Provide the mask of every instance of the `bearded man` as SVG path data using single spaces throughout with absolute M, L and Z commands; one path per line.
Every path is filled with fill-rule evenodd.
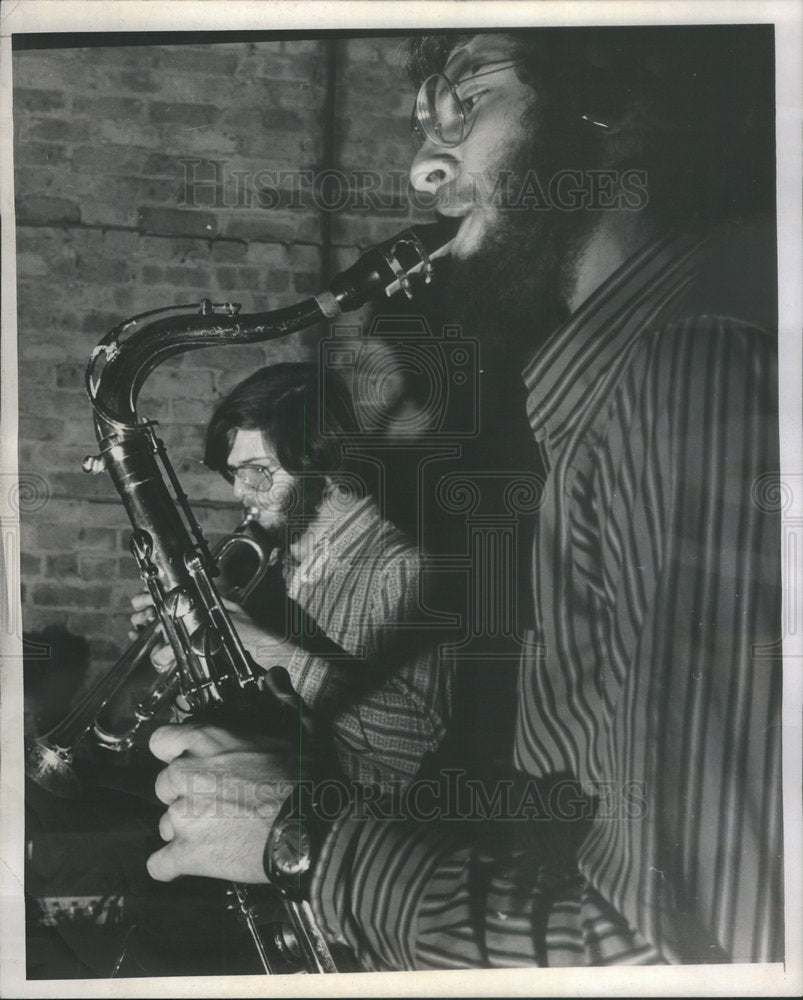
M 442 740 L 449 712 L 451 676 L 448 658 L 439 653 L 438 634 L 427 628 L 421 602 L 425 564 L 421 551 L 381 514 L 363 476 L 346 455 L 346 444 L 358 429 L 347 387 L 334 373 L 328 373 L 324 402 L 317 364 L 286 363 L 263 367 L 237 385 L 217 406 L 206 432 L 205 464 L 230 482 L 234 496 L 259 525 L 262 547 L 274 556 L 273 584 L 262 608 L 252 596 L 245 608 L 226 602 L 241 640 L 259 666 L 284 666 L 297 693 L 316 716 L 328 723 L 342 776 L 356 784 L 397 788 L 409 783 Z M 139 628 L 155 615 L 149 592 L 135 596 L 132 624 Z M 172 649 L 166 644 L 153 653 L 154 662 L 163 669 L 173 663 Z
M 771 34 L 758 29 L 543 31 L 430 37 L 414 42 L 411 61 L 419 88 L 412 117 L 420 147 L 410 170 L 413 187 L 462 223 L 451 247 L 444 316 L 483 338 L 484 399 L 513 399 L 523 381 L 529 430 L 547 486 L 531 549 L 532 626 L 523 643 L 513 750 L 514 780 L 485 799 L 484 836 L 456 830 L 438 810 L 389 819 L 346 808 L 337 818 L 309 815 L 319 849 L 295 860 L 312 875 L 312 905 L 329 940 L 348 944 L 371 969 L 776 961 L 782 956 L 780 728 L 780 586 L 778 513 L 761 492 L 778 475 L 772 162 Z M 153 735 L 152 750 L 168 764 L 157 790 L 182 820 L 148 864 L 156 879 L 189 872 L 265 881 L 271 868 L 269 831 L 283 818 L 196 819 L 199 796 L 170 777 L 226 766 L 221 744 L 168 726 Z M 246 748 L 234 773 L 293 779 L 285 759 Z M 497 816 L 502 792 L 520 788 L 514 818 Z M 214 863 L 212 841 L 237 840 L 225 863 Z

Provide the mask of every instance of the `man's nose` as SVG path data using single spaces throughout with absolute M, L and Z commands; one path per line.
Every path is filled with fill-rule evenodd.
M 410 182 L 412 187 L 420 193 L 436 195 L 439 189 L 456 178 L 458 171 L 458 162 L 450 149 L 437 146 L 428 139 L 417 153 L 412 163 L 410 171 Z
M 235 477 L 233 484 L 232 483 L 235 500 L 242 501 L 249 497 L 254 491 L 247 486 L 239 477 Z

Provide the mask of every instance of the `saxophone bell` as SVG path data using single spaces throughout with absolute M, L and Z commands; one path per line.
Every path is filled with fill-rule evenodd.
M 75 798 L 81 793 L 81 783 L 75 771 L 75 754 L 90 736 L 99 749 L 122 754 L 141 744 L 155 721 L 168 710 L 180 689 L 180 678 L 177 666 L 160 673 L 152 663 L 151 653 L 163 641 L 158 617 L 148 624 L 111 668 L 90 688 L 63 720 L 45 734 L 29 743 L 25 752 L 26 775 L 50 793 L 66 798 Z M 265 550 L 255 511 L 249 511 L 237 527 L 216 546 L 213 552 L 221 594 L 238 603 L 246 601 L 261 583 L 270 564 L 270 554 Z

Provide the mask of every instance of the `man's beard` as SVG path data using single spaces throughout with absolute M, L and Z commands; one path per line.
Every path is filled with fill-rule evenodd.
M 517 371 L 558 326 L 567 318 L 577 265 L 597 218 L 586 210 L 568 211 L 559 208 L 528 205 L 521 196 L 527 179 L 536 176 L 545 191 L 552 175 L 568 166 L 565 151 L 545 149 L 543 142 L 536 139 L 500 158 L 505 180 L 503 191 L 495 195 L 501 207 L 477 248 L 467 259 L 445 259 L 437 270 L 438 321 L 459 326 L 465 336 L 478 338 L 483 347 L 483 355 L 489 369 L 515 367 Z
M 304 477 L 296 477 L 293 490 L 289 491 L 281 508 L 280 516 L 277 521 L 269 526 L 260 526 L 264 544 L 277 549 L 284 555 L 292 543 L 302 537 L 319 514 L 326 486 L 326 482 L 323 476 L 315 475 L 308 475 Z

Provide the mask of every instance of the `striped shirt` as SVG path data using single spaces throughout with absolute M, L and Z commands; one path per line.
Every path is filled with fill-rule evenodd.
M 349 943 L 369 969 L 405 968 L 779 961 L 782 956 L 780 721 L 780 522 L 770 495 L 778 475 L 778 435 L 772 265 L 749 233 L 736 233 L 720 244 L 679 235 L 645 247 L 596 291 L 534 357 L 524 374 L 530 422 L 548 474 L 534 540 L 532 576 L 535 623 L 522 652 L 513 762 L 521 779 L 547 785 L 550 824 L 519 821 L 509 849 L 462 841 L 443 823 L 338 821 L 326 843 L 313 886 L 314 906 L 331 936 Z M 769 261 L 764 287 L 748 289 L 748 277 L 762 277 L 761 261 Z M 568 864 L 550 845 L 570 846 Z
M 318 535 L 309 554 L 286 571 L 287 593 L 306 616 L 305 629 L 314 628 L 365 665 L 356 667 L 345 658 L 322 658 L 298 647 L 286 665 L 296 690 L 311 708 L 329 719 L 341 767 L 347 777 L 360 784 L 405 784 L 416 774 L 426 753 L 434 751 L 443 737 L 449 709 L 451 675 L 447 660 L 440 655 L 436 635 L 426 628 L 421 600 L 423 561 L 420 551 L 392 524 L 382 519 L 372 498 L 347 504 Z

